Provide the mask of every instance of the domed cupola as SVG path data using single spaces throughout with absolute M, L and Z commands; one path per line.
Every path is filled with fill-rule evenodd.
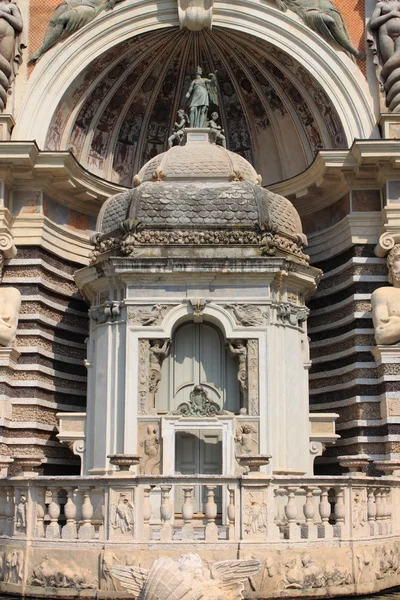
M 175 146 L 148 161 L 134 178 L 134 189 L 113 196 L 105 202 L 98 217 L 93 256 L 94 262 L 111 255 L 136 256 L 185 256 L 189 246 L 212 246 L 215 256 L 283 256 L 306 263 L 308 259 L 301 249 L 307 244 L 298 213 L 288 200 L 261 187 L 261 178 L 246 159 L 212 142 L 208 129 L 197 129 L 188 129 L 186 133 L 186 144 Z

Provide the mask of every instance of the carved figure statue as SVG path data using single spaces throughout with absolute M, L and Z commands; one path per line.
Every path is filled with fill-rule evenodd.
M 152 340 L 149 350 L 149 401 L 150 407 L 155 407 L 155 398 L 161 378 L 161 368 L 163 360 L 167 357 L 170 349 L 171 343 L 170 339 L 165 339 L 163 346 L 161 340 Z
M 180 109 L 177 114 L 178 118 L 174 125 L 174 129 L 172 135 L 168 139 L 168 147 L 171 148 L 176 140 L 178 146 L 180 145 L 184 136 L 187 123 L 189 123 L 189 119 L 184 110 Z
M 375 44 L 374 44 L 376 52 L 382 65 L 381 76 L 386 94 L 386 104 L 390 112 L 396 113 L 400 112 L 400 91 L 399 87 L 400 77 L 400 0 L 379 0 L 372 14 L 369 24 L 369 28 L 373 35 Z
M 243 340 L 236 340 L 233 342 L 227 342 L 228 348 L 232 356 L 237 358 L 238 362 L 238 371 L 237 378 L 239 382 L 241 391 L 244 396 L 247 390 L 247 349 L 245 344 Z
M 243 598 L 244 585 L 247 579 L 260 571 L 260 562 L 256 560 L 229 560 L 217 562 L 210 567 L 204 566 L 199 554 L 184 554 L 178 561 L 171 558 L 157 558 L 149 570 L 140 567 L 117 565 L 111 568 L 111 572 L 121 583 L 122 587 L 128 590 L 128 592 L 144 600 L 170 600 L 174 592 L 179 589 L 179 600 L 199 600 L 203 599 L 222 600 L 239 600 Z
M 16 506 L 16 521 L 15 519 L 16 528 L 20 531 L 26 531 L 26 518 L 27 504 L 27 500 L 26 496 L 22 493 L 20 500 Z
M 113 9 L 116 4 L 123 0 L 65 0 L 55 8 L 46 31 L 43 43 L 39 50 L 32 54 L 28 64 L 35 64 L 41 57 L 46 52 L 58 42 L 68 37 L 92 21 L 101 11 Z
M 140 442 L 140 446 L 143 447 L 144 455 L 140 465 L 140 472 L 144 474 L 152 474 L 160 462 L 159 452 L 160 448 L 158 429 L 156 426 L 149 424 L 147 427 L 147 436 Z
M 376 289 L 371 296 L 372 312 L 373 322 L 375 330 L 375 337 L 377 344 L 393 344 L 400 341 L 400 244 L 396 244 L 390 251 L 387 258 L 388 274 L 388 281 L 393 284 L 393 288 L 387 286 Z
M 210 400 L 206 391 L 201 385 L 195 385 L 189 396 L 189 402 L 181 403 L 178 407 L 174 414 L 181 414 L 185 416 L 214 416 L 217 414 L 226 414 L 227 411 L 222 411 L 217 403 Z
M 331 0 L 275 0 L 279 8 L 285 12 L 288 8 L 299 15 L 310 28 L 318 32 L 327 42 L 335 41 L 349 54 L 361 59 L 365 57 L 364 53 L 357 50 L 352 44 L 346 27 L 340 12 Z
M 190 127 L 204 127 L 207 120 L 207 114 L 210 103 L 210 95 L 212 104 L 217 104 L 216 81 L 216 74 L 209 74 L 208 78 L 202 77 L 202 69 L 198 66 L 196 70 L 195 78 L 192 81 L 186 94 L 186 98 L 190 99 L 189 106 L 189 113 Z
M 257 435 L 257 429 L 250 423 L 244 423 L 237 429 L 236 434 L 235 441 L 238 445 L 237 454 L 252 454 L 256 452 L 258 444 Z
M 3 346 L 9 347 L 13 346 L 15 342 L 18 322 L 18 318 L 21 302 L 21 294 L 18 289 L 10 287 L 5 287 L 0 289 L 0 345 Z
M 118 503 L 113 503 L 111 506 L 111 514 L 110 518 L 111 526 L 115 529 L 120 529 L 121 533 L 123 534 L 133 529 L 134 521 L 133 505 L 129 500 L 123 492 L 119 496 Z
M 216 111 L 211 114 L 211 119 L 207 122 L 210 129 L 210 133 L 213 143 L 220 142 L 223 147 L 226 148 L 226 138 L 224 134 L 224 131 L 221 126 L 217 124 L 217 120 L 219 119 L 219 115 Z
M 22 58 L 22 50 L 25 46 L 21 39 L 21 35 L 23 28 L 22 16 L 15 0 L 2 0 L 0 3 L 0 111 L 4 110 L 7 100 L 7 93 L 12 82 L 17 74 L 18 68 Z

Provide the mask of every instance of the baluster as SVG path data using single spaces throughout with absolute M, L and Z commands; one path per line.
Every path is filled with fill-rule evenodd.
M 152 530 L 150 525 L 150 521 L 152 514 L 152 509 L 150 501 L 151 486 L 147 488 L 144 488 L 143 493 L 143 504 L 142 513 L 144 522 L 143 527 L 142 536 L 144 540 L 152 540 Z
M 367 515 L 369 526 L 370 531 L 370 535 L 373 536 L 377 535 L 377 526 L 376 519 L 377 509 L 375 499 L 375 488 L 367 488 Z
M 6 526 L 7 522 L 7 518 L 5 512 L 7 497 L 6 492 L 6 488 L 2 487 L 0 487 L 0 536 L 6 535 L 5 534 Z
M 388 514 L 389 510 L 388 501 L 388 488 L 382 488 L 382 498 L 383 526 L 383 530 L 384 534 L 388 534 L 389 532 L 389 523 Z
M 67 501 L 64 507 L 64 512 L 66 519 L 66 524 L 62 528 L 62 538 L 67 539 L 75 539 L 78 537 L 77 533 L 77 529 L 76 518 L 77 508 L 75 502 L 75 488 L 67 488 Z
M 284 508 L 285 514 L 287 520 L 286 531 L 287 539 L 296 540 L 301 538 L 301 530 L 296 521 L 297 513 L 297 508 L 295 498 L 295 494 L 298 488 L 294 486 L 289 486 L 286 488 L 287 492 L 287 503 Z
M 227 507 L 228 529 L 228 539 L 231 540 L 235 538 L 235 486 L 228 486 L 229 499 L 229 503 Z
M 336 501 L 334 507 L 334 513 L 336 524 L 337 535 L 340 539 L 344 534 L 345 522 L 346 511 L 345 513 L 344 495 L 345 487 L 336 487 L 335 489 Z
M 300 536 L 309 539 L 316 539 L 318 536 L 317 526 L 314 522 L 315 513 L 316 509 L 314 502 L 314 487 L 306 487 L 306 500 L 303 506 L 303 513 L 305 517 L 306 522 L 301 529 L 302 535 Z
M 106 509 L 105 511 L 104 494 L 104 489 L 101 491 L 103 495 L 101 506 L 101 518 L 102 520 L 100 525 L 99 528 L 98 534 L 99 540 L 104 540 L 105 538 L 105 515 Z
M 376 502 L 376 511 L 377 535 L 382 535 L 384 530 L 383 523 L 383 513 L 382 492 L 381 488 L 376 488 L 375 494 Z
M 160 533 L 160 541 L 164 542 L 168 542 L 172 540 L 172 536 L 173 532 L 171 523 L 170 522 L 172 515 L 172 505 L 170 501 L 170 491 L 173 485 L 163 485 L 159 487 L 161 488 L 162 500 L 160 512 L 163 523 Z
M 387 526 L 387 533 L 390 534 L 392 533 L 392 512 L 391 493 L 391 489 L 387 488 L 386 502 L 386 506 Z
M 216 485 L 206 485 L 205 487 L 207 491 L 207 502 L 205 506 L 205 514 L 207 522 L 206 526 L 205 537 L 206 541 L 214 542 L 218 541 L 218 529 L 215 521 L 217 514 L 217 506 L 215 502 L 215 493 Z
M 58 500 L 58 492 L 57 488 L 52 488 L 48 491 L 51 493 L 51 501 L 48 507 L 47 512 L 51 522 L 47 525 L 46 532 L 46 538 L 59 539 L 60 537 L 60 527 L 58 521 L 60 514 L 60 506 Z
M 35 512 L 35 518 L 34 537 L 43 538 L 45 537 L 44 521 L 46 504 L 45 506 L 45 488 L 38 488 L 36 493 Z
M 92 519 L 94 510 L 91 502 L 90 495 L 91 488 L 85 488 L 80 491 L 83 495 L 83 502 L 81 512 L 82 512 L 83 524 L 79 528 L 78 535 L 79 539 L 91 539 L 95 537 L 95 529 L 92 523 Z
M 318 527 L 319 537 L 324 538 L 331 539 L 333 536 L 333 528 L 329 523 L 329 519 L 331 512 L 331 508 L 330 504 L 328 500 L 329 487 L 323 486 L 321 488 L 321 492 L 319 506 L 319 512 L 321 519 L 321 523 Z
M 194 532 L 192 520 L 193 516 L 193 509 L 192 498 L 193 486 L 186 486 L 182 488 L 184 492 L 184 502 L 182 506 L 182 515 L 184 522 L 182 529 L 182 539 L 190 540 L 193 539 Z

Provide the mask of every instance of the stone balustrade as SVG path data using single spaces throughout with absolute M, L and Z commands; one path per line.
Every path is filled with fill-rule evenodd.
M 214 543 L 219 540 L 244 541 L 256 539 L 260 541 L 279 541 L 283 544 L 303 540 L 342 540 L 386 536 L 398 533 L 400 526 L 400 480 L 396 478 L 306 477 L 277 476 L 272 478 L 209 476 L 131 476 L 120 477 L 66 477 L 21 479 L 13 478 L 0 480 L 0 538 L 48 540 L 83 541 L 143 542 L 151 540 L 155 543 L 171 543 L 191 540 Z

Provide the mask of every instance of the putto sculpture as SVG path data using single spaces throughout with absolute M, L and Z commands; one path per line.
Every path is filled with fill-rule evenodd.
M 207 122 L 210 129 L 210 133 L 213 143 L 220 143 L 226 149 L 226 138 L 224 134 L 224 131 L 220 125 L 218 125 L 217 120 L 219 119 L 219 115 L 216 111 L 211 114 L 211 119 Z
M 373 322 L 375 330 L 375 338 L 378 345 L 400 343 L 400 244 L 395 244 L 387 256 L 388 278 L 389 283 L 393 284 L 393 288 L 387 286 L 379 288 L 373 292 L 371 298 Z
M 172 134 L 168 139 L 168 147 L 171 148 L 176 141 L 178 145 L 181 143 L 185 133 L 185 128 L 188 122 L 189 124 L 189 119 L 184 110 L 180 109 L 177 114 L 177 120 L 174 125 L 174 129 Z
M 258 573 L 261 567 L 259 560 L 229 560 L 216 562 L 210 567 L 205 567 L 198 554 L 189 553 L 183 555 L 177 560 L 162 557 L 155 560 L 150 570 L 135 566 L 126 566 L 118 565 L 111 567 L 111 573 L 129 593 L 144 600 L 169 600 L 173 597 L 182 600 L 241 600 L 243 596 L 244 585 L 247 579 Z
M 286 11 L 289 9 L 299 15 L 310 28 L 317 32 L 328 42 L 336 41 L 348 54 L 360 59 L 366 58 L 364 53 L 354 48 L 350 39 L 345 23 L 339 10 L 331 0 L 274 0 L 281 10 Z
M 382 67 L 380 74 L 386 96 L 386 105 L 389 111 L 396 113 L 400 112 L 400 0 L 379 0 L 372 14 L 369 24 L 369 28 L 373 37 L 371 44 L 373 52 L 377 55 L 378 63 Z
M 23 25 L 21 13 L 15 1 L 11 0 L 2 0 L 0 3 L 0 111 L 4 110 L 7 102 L 7 96 L 10 86 L 16 75 L 22 58 L 22 50 L 25 46 L 22 41 L 21 36 Z
M 186 98 L 189 99 L 189 115 L 190 127 L 195 127 L 200 128 L 206 126 L 208 109 L 211 101 L 212 104 L 217 105 L 216 73 L 210 73 L 207 79 L 202 76 L 203 72 L 201 67 L 197 66 L 195 77 L 192 81 L 186 94 Z

